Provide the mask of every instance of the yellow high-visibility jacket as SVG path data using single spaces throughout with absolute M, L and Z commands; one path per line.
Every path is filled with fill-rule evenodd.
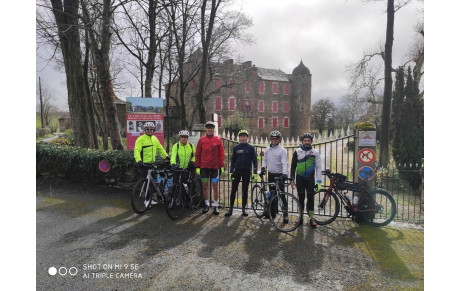
M 159 154 L 164 158 L 168 156 L 166 152 L 159 141 L 154 135 L 149 136 L 145 134 L 139 137 L 138 137 L 135 143 L 134 154 L 135 161 L 137 162 L 141 161 L 145 163 L 154 163 L 158 149 Z
M 186 169 L 190 161 L 196 162 L 195 161 L 195 155 L 196 151 L 194 145 L 188 142 L 184 147 L 179 141 L 178 143 L 174 144 L 172 148 L 170 164 L 173 165 L 177 165 L 179 168 Z

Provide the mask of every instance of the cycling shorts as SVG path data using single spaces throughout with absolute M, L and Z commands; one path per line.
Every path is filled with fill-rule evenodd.
M 201 168 L 200 171 L 201 180 L 204 182 L 208 182 L 211 177 L 211 182 L 215 183 L 219 181 L 219 171 L 218 169 L 206 168 Z

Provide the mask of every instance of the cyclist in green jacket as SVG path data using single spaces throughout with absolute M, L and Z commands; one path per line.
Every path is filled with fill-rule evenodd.
M 156 158 L 157 151 L 163 158 L 167 158 L 168 155 L 159 141 L 153 134 L 155 129 L 155 125 L 151 122 L 146 122 L 144 125 L 144 134 L 137 138 L 134 149 L 134 155 L 135 161 L 139 166 L 143 163 L 154 163 Z
M 194 168 L 196 150 L 192 143 L 188 143 L 189 132 L 186 130 L 181 130 L 179 133 L 180 138 L 179 142 L 173 145 L 171 154 L 171 158 L 170 163 L 172 167 L 177 167 L 183 169 L 190 169 Z

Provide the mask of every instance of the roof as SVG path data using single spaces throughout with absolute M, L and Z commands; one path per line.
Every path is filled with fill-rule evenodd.
M 264 80 L 279 81 L 289 82 L 288 75 L 282 71 L 278 69 L 269 69 L 256 67 L 257 73 L 259 77 Z
M 302 59 L 300 63 L 294 70 L 293 69 L 292 75 L 310 75 L 310 70 L 304 65 Z

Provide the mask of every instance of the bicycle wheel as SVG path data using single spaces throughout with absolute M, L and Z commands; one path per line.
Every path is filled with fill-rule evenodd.
M 279 230 L 283 232 L 290 232 L 296 229 L 300 224 L 300 218 L 301 212 L 300 204 L 297 198 L 293 195 L 289 193 L 285 192 L 280 192 L 278 197 L 276 197 L 270 201 L 269 208 L 271 211 L 269 211 L 269 217 L 272 224 Z M 286 198 L 287 205 L 284 204 L 282 197 Z M 274 213 L 272 210 L 277 210 L 278 214 Z
M 175 220 L 179 219 L 183 211 L 184 207 L 185 201 L 181 185 L 179 184 L 175 184 L 171 186 L 166 195 L 166 203 L 165 203 L 167 215 L 172 219 Z
M 143 214 L 147 210 L 150 203 L 152 199 L 153 186 L 149 185 L 148 193 L 147 191 L 146 191 L 148 183 L 148 179 L 140 179 L 135 185 L 132 192 L 131 199 L 131 204 L 134 211 L 138 214 Z
M 258 218 L 262 218 L 264 214 L 265 205 L 264 204 L 264 194 L 261 186 L 256 184 L 252 187 L 251 192 L 251 207 Z
M 362 199 L 360 210 L 359 212 L 363 214 L 364 219 L 371 225 L 376 226 L 384 226 L 389 224 L 394 218 L 396 214 L 396 203 L 392 196 L 386 191 L 382 189 L 376 189 L 370 194 L 366 194 Z
M 202 200 L 202 188 L 201 181 L 197 180 L 193 180 L 190 191 L 191 204 L 190 205 L 192 209 L 196 209 L 199 207 L 200 207 Z
M 327 196 L 327 189 L 321 189 L 320 191 L 315 193 L 314 199 L 315 203 L 314 212 L 314 218 L 318 225 L 326 225 L 333 222 L 338 216 L 340 209 L 340 203 L 336 193 L 331 191 Z

